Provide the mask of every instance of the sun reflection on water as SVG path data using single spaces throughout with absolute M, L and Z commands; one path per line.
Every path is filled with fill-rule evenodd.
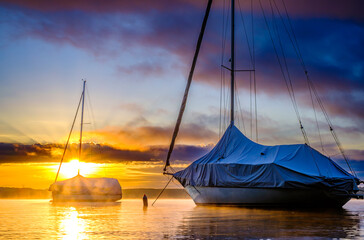
M 85 229 L 86 225 L 85 221 L 74 207 L 70 207 L 68 212 L 65 212 L 64 219 L 61 220 L 60 225 L 60 230 L 62 234 L 62 239 L 86 239 L 87 237 L 85 233 Z

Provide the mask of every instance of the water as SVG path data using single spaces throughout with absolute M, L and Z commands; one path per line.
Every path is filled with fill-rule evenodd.
M 364 239 L 364 200 L 353 200 L 345 205 L 343 210 L 336 211 L 320 210 L 309 211 L 252 209 L 233 207 L 201 207 L 195 206 L 192 200 L 158 200 L 155 206 L 143 210 L 142 199 L 136 200 L 124 200 L 120 203 L 110 203 L 106 204 L 96 203 L 53 204 L 46 200 L 0 200 L 0 239 L 7 239 L 239 239 L 243 238 L 252 239 L 270 238 L 289 239 L 329 239 L 333 238 Z

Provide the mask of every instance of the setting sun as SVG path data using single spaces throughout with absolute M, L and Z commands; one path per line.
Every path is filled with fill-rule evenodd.
M 97 164 L 91 163 L 80 162 L 78 159 L 74 159 L 69 162 L 63 163 L 60 171 L 61 175 L 67 178 L 70 178 L 75 176 L 78 174 L 78 170 L 81 175 L 86 176 L 90 174 L 92 174 L 96 172 L 98 167 Z

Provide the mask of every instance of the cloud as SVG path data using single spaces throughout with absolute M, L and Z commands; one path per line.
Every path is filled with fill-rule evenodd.
M 106 142 L 111 145 L 119 148 L 134 149 L 143 149 L 147 147 L 161 145 L 168 145 L 170 142 L 174 126 L 160 127 L 162 126 L 136 126 L 128 125 L 125 127 L 107 127 L 91 133 L 89 134 L 100 140 L 100 142 Z M 182 125 L 180 131 L 178 138 L 178 143 L 183 144 L 210 144 L 217 140 L 217 134 L 206 127 L 202 125 L 188 123 Z
M 101 163 L 120 163 L 143 162 L 149 163 L 158 162 L 163 162 L 167 154 L 168 148 L 167 146 L 154 146 L 141 150 L 118 149 L 108 145 L 88 143 L 84 143 L 83 146 L 83 150 L 82 161 L 86 162 Z M 37 144 L 29 145 L 6 143 L 0 143 L 0 163 L 27 163 L 50 162 L 60 162 L 63 151 L 64 145 L 58 144 Z M 176 145 L 172 157 L 175 161 L 188 163 L 202 156 L 210 150 L 212 145 L 204 146 L 180 145 Z M 78 158 L 78 144 L 71 144 L 66 152 L 65 161 L 66 162 L 73 159 Z
M 15 1 L 1 1 L 2 25 L 12 29 L 4 35 L 12 39 L 36 38 L 55 44 L 71 45 L 89 52 L 104 61 L 115 59 L 122 62 L 115 67 L 115 73 L 135 79 L 151 80 L 168 75 L 175 74 L 187 76 L 203 15 L 205 2 L 197 1 L 163 1 L 110 1 L 106 4 L 101 4 L 97 1 L 58 1 L 46 2 L 38 0 L 17 0 Z M 363 100 L 357 97 L 355 91 L 362 93 L 364 89 L 364 62 L 363 64 L 364 52 L 360 51 L 364 38 L 363 26 L 362 1 L 352 0 L 348 3 L 338 0 L 287 1 L 287 7 L 290 13 L 303 57 L 310 74 L 331 115 L 362 120 L 364 112 L 361 107 Z M 256 19 L 255 39 L 258 94 L 267 94 L 273 97 L 288 94 L 262 16 L 259 12 Z M 208 23 L 205 37 L 197 64 L 194 81 L 210 85 L 215 88 L 220 87 L 221 41 L 221 4 L 216 2 Z M 303 71 L 298 62 L 288 37 L 283 29 L 281 33 L 283 45 L 288 46 L 285 53 L 294 88 L 300 101 L 307 108 L 312 104 L 307 100 L 309 95 Z M 237 59 L 239 69 L 249 69 L 249 53 L 247 47 L 240 47 Z M 250 77 L 244 73 L 237 73 L 238 87 L 248 89 L 249 85 L 243 81 Z M 240 29 L 237 33 L 237 43 L 244 45 L 244 34 Z M 228 65 L 229 56 L 227 43 L 223 64 Z M 249 9 L 248 3 L 241 3 L 243 11 Z M 268 14 L 269 2 L 262 0 Z M 282 8 L 281 1 L 276 0 L 277 4 Z M 336 94 L 345 90 L 346 94 Z M 255 11 L 260 12 L 257 5 Z M 225 71 L 227 80 L 229 73 Z M 269 13 L 268 17 L 271 22 L 271 17 Z
M 354 94 L 342 93 L 336 93 L 334 94 L 329 95 L 331 96 L 327 96 L 326 100 L 326 105 L 328 109 L 333 115 L 338 116 L 346 116 L 355 117 L 359 119 L 364 119 L 364 98 L 355 96 Z M 363 90 L 360 94 L 364 94 Z
M 168 11 L 180 9 L 182 11 L 193 8 L 204 8 L 207 1 L 181 0 L 174 0 L 172 5 L 169 0 L 149 1 L 150 0 L 129 1 L 126 0 L 122 1 L 112 0 L 102 4 L 97 0 L 64 0 L 66 1 L 57 0 L 52 2 L 39 0 L 1 0 L 0 3 L 5 6 L 10 7 L 19 7 L 48 12 L 63 11 L 82 11 L 96 13 L 122 13 L 159 11 Z M 363 20 L 362 10 L 364 6 L 363 2 L 359 0 L 349 0 L 344 2 L 340 0 L 302 0 L 300 1 L 285 1 L 288 10 L 293 16 L 320 17 L 324 16 L 328 17 L 348 19 L 354 19 Z M 250 4 L 246 1 L 238 2 L 243 10 L 250 10 Z M 223 4 L 215 0 L 213 7 L 221 8 Z M 268 9 L 268 2 L 263 0 L 262 0 L 263 6 Z M 282 1 L 276 0 L 277 6 L 282 6 Z M 255 8 L 259 7 L 258 3 L 256 3 Z
M 175 0 L 172 5 L 169 0 L 163 0 L 155 2 L 152 2 L 148 0 L 133 1 L 129 1 L 125 0 L 124 1 L 112 0 L 105 3 L 100 4 L 99 0 L 74 0 L 76 1 L 68 0 L 64 1 L 58 0 L 51 2 L 39 0 L 2 0 L 1 3 L 6 6 L 11 7 L 19 7 L 31 9 L 41 11 L 47 12 L 64 11 L 80 11 L 96 13 L 115 13 L 123 12 L 121 13 L 136 12 L 140 11 L 143 12 L 147 12 L 155 10 L 164 11 L 172 9 L 177 9 L 184 6 L 185 7 L 201 6 L 203 4 L 192 0 Z
M 143 150 L 118 149 L 111 146 L 99 144 L 85 143 L 83 146 L 84 151 L 83 158 L 83 162 L 100 163 L 122 163 L 126 164 L 143 163 L 145 166 L 158 164 L 158 166 L 165 161 L 168 149 L 168 146 L 153 146 Z M 26 145 L 6 143 L 0 143 L 0 164 L 17 163 L 40 163 L 59 162 L 63 151 L 63 145 L 59 144 L 40 144 Z M 172 157 L 172 163 L 176 166 L 184 166 L 201 157 L 212 149 L 213 145 L 200 146 L 194 145 L 176 145 Z M 351 165 L 360 176 L 364 176 L 364 172 L 362 172 L 364 161 L 364 150 L 348 149 L 346 152 L 349 157 Z M 78 144 L 71 144 L 65 158 L 65 162 L 69 161 L 78 157 Z M 328 154 L 343 167 L 347 170 L 347 165 L 340 155 Z M 336 152 L 334 144 L 325 145 L 325 150 L 331 152 Z

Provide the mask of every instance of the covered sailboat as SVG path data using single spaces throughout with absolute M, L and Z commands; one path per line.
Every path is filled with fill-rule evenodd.
M 164 169 L 164 173 L 178 180 L 192 198 L 196 204 L 236 204 L 249 206 L 314 207 L 341 207 L 353 197 L 358 197 L 357 192 L 360 181 L 347 162 L 352 175 L 336 163 L 310 146 L 305 131 L 298 113 L 298 118 L 301 130 L 305 140 L 304 144 L 267 146 L 256 143 L 246 137 L 234 124 L 234 100 L 235 87 L 234 76 L 237 71 L 235 67 L 234 44 L 235 34 L 234 25 L 235 21 L 234 16 L 235 12 L 234 0 L 231 0 L 231 67 L 221 66 L 231 72 L 230 124 L 220 140 L 210 152 L 195 161 L 184 170 L 175 172 L 170 168 L 170 159 L 181 122 L 187 99 L 189 90 L 212 2 L 209 0 L 202 25 L 184 96 L 172 138 Z M 345 160 L 347 160 L 341 146 L 315 89 L 307 74 L 308 70 L 304 69 L 310 87 L 314 92 L 326 117 L 331 132 Z M 295 102 L 293 90 L 288 84 L 287 88 L 290 92 L 291 99 Z M 255 69 L 239 71 L 250 71 L 254 73 Z M 293 107 L 297 108 L 296 102 Z
M 352 194 L 358 190 L 357 185 L 358 180 L 331 160 L 306 144 L 266 146 L 255 143 L 243 135 L 234 125 L 230 125 L 221 139 L 209 153 L 195 161 L 187 168 L 173 175 L 186 189 L 197 204 L 215 203 L 257 205 L 278 205 L 282 204 L 299 205 L 331 205 L 343 205 L 350 199 Z
M 99 202 L 113 202 L 121 199 L 122 194 L 120 185 L 117 179 L 111 178 L 86 178 L 79 174 L 72 178 L 62 181 L 58 181 L 51 185 L 52 195 L 54 202 L 76 201 Z
M 83 84 L 83 89 L 76 113 L 68 138 L 57 173 L 54 183 L 49 187 L 49 191 L 52 191 L 53 202 L 113 202 L 122 199 L 122 192 L 121 187 L 117 179 L 111 178 L 90 178 L 80 175 L 80 169 L 78 169 L 78 173 L 75 177 L 61 181 L 57 181 L 58 177 L 64 158 L 72 132 L 78 112 L 79 108 L 82 102 L 81 123 L 80 137 L 79 150 L 79 160 L 81 159 L 82 147 L 83 114 L 84 110 L 85 88 L 86 82 L 84 79 Z

